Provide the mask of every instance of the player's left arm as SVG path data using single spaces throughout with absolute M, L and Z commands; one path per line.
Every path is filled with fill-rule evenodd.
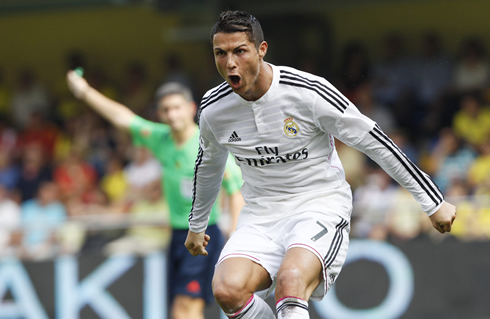
M 317 98 L 313 107 L 314 116 L 318 127 L 326 132 L 332 133 L 335 137 L 344 143 L 364 153 L 372 159 L 400 184 L 410 192 L 430 218 L 433 225 L 440 233 L 449 232 L 456 215 L 454 206 L 444 201 L 443 195 L 429 175 L 419 169 L 380 128 L 376 123 L 359 112 L 355 106 L 329 83 L 325 81 L 329 88 L 331 93 L 337 97 L 329 100 Z

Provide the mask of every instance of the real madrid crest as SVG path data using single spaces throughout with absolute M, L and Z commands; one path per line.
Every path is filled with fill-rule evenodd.
M 284 132 L 288 137 L 292 137 L 296 136 L 299 132 L 299 126 L 293 120 L 293 118 L 287 118 L 283 121 L 285 122 L 284 128 Z

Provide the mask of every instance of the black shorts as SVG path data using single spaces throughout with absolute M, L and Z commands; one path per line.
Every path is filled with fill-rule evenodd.
M 199 255 L 195 257 L 191 255 L 184 245 L 189 230 L 173 230 L 171 244 L 169 249 L 168 264 L 168 290 L 169 304 L 171 304 L 176 295 L 184 295 L 204 299 L 206 303 L 214 302 L 214 298 L 211 285 L 215 267 L 224 244 L 224 238 L 220 230 L 215 224 L 207 228 L 206 232 L 211 238 L 207 247 L 208 256 L 203 256 Z

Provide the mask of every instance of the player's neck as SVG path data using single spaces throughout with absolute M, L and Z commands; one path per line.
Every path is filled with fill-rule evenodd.
M 244 93 L 239 95 L 244 99 L 248 101 L 255 101 L 261 98 L 268 91 L 272 84 L 273 78 L 273 72 L 272 68 L 269 64 L 262 60 L 261 59 L 260 66 L 260 70 L 257 76 L 251 89 Z
M 184 144 L 193 137 L 195 133 L 197 128 L 195 124 L 191 123 L 181 130 L 172 130 L 172 137 L 175 143 L 178 147 L 182 146 Z

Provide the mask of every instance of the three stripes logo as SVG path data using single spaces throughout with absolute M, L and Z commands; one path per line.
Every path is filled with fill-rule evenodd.
M 228 140 L 228 142 L 236 142 L 241 141 L 241 139 L 236 132 L 237 131 L 234 131 Z

